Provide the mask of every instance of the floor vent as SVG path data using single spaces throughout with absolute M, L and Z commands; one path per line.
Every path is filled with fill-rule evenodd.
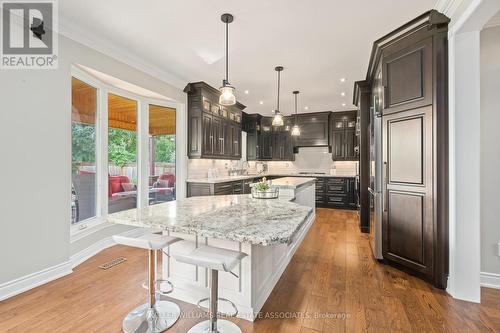
M 113 267 L 126 261 L 126 258 L 122 257 L 120 257 L 115 259 L 114 259 L 110 261 L 99 266 L 98 267 L 102 269 L 109 269 Z

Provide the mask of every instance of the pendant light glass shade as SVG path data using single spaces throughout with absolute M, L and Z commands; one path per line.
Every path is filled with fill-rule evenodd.
M 298 125 L 297 124 L 297 96 L 299 93 L 299 91 L 295 91 L 293 92 L 295 99 L 295 116 L 294 125 L 292 128 L 291 135 L 294 136 L 300 136 L 300 129 Z
M 283 126 L 284 124 L 284 122 L 282 114 L 277 110 L 275 110 L 275 114 L 272 121 L 272 126 Z
M 228 35 L 228 26 L 235 18 L 230 14 L 226 13 L 221 16 L 222 23 L 225 23 L 226 29 L 226 46 L 225 50 L 226 52 L 226 61 L 225 65 L 226 75 L 225 79 L 223 81 L 223 85 L 219 88 L 220 94 L 219 100 L 219 104 L 225 106 L 236 105 L 236 98 L 234 92 L 235 92 L 235 88 L 229 84 L 228 75 L 229 71 L 228 56 L 229 58 Z
M 219 99 L 219 104 L 223 105 L 224 106 L 228 106 L 236 104 L 236 98 L 234 94 L 235 88 L 229 85 L 227 85 L 219 88 L 219 89 L 221 93 Z
M 300 129 L 298 125 L 294 125 L 292 128 L 291 135 L 294 136 L 300 136 L 301 132 L 300 134 Z
M 283 116 L 280 111 L 280 103 L 279 105 L 280 99 L 279 101 L 280 93 L 280 74 L 283 69 L 283 67 L 282 66 L 279 66 L 275 67 L 275 71 L 277 71 L 277 108 L 276 108 L 272 122 L 272 126 L 283 126 L 284 124 Z

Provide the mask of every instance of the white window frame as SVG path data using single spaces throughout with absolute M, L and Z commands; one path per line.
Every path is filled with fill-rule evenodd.
M 103 122 L 102 111 L 107 109 L 107 101 L 104 106 L 102 102 L 103 90 L 102 83 L 79 70 L 76 69 L 72 70 L 71 77 L 79 80 L 91 86 L 96 89 L 96 113 L 95 136 L 95 142 L 96 178 L 95 217 L 83 220 L 70 226 L 70 236 L 72 237 L 78 234 L 82 233 L 88 229 L 95 227 L 103 223 L 102 214 L 102 180 L 99 174 L 101 173 L 103 161 L 102 158 L 102 134 Z M 72 152 L 70 155 L 70 166 L 72 163 Z M 71 125 L 70 127 L 70 138 L 72 138 Z M 70 185 L 72 182 L 72 176 L 70 173 Z
M 187 137 L 185 131 L 178 131 L 186 126 L 186 119 L 185 104 L 159 99 L 148 98 L 104 83 L 78 68 L 73 66 L 71 72 L 71 76 L 97 89 L 97 112 L 96 135 L 96 216 L 70 226 L 70 242 L 72 243 L 102 229 L 113 226 L 105 221 L 108 214 L 108 107 L 108 95 L 112 94 L 133 100 L 137 102 L 137 210 L 149 206 L 149 136 L 149 105 L 152 104 L 164 107 L 175 108 L 176 114 L 176 198 L 185 197 L 186 189 L 185 182 L 186 176 L 184 171 L 187 167 L 186 149 L 178 143 L 187 142 Z M 70 127 L 70 138 L 71 136 L 71 125 Z

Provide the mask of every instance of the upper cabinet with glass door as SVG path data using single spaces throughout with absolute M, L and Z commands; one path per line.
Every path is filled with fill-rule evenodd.
M 241 153 L 242 110 L 246 107 L 238 102 L 234 105 L 228 106 L 223 106 L 218 104 L 220 91 L 203 82 L 189 83 L 184 90 L 188 95 L 188 154 L 189 158 L 232 159 L 241 159 Z

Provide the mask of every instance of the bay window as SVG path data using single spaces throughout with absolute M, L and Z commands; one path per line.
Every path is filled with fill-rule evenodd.
M 105 221 L 105 215 L 129 209 L 135 209 L 176 199 L 176 108 L 166 101 L 148 98 L 106 84 L 77 71 L 71 81 L 71 96 L 72 100 L 71 119 L 71 172 L 71 215 L 72 235 L 87 227 L 97 225 Z

